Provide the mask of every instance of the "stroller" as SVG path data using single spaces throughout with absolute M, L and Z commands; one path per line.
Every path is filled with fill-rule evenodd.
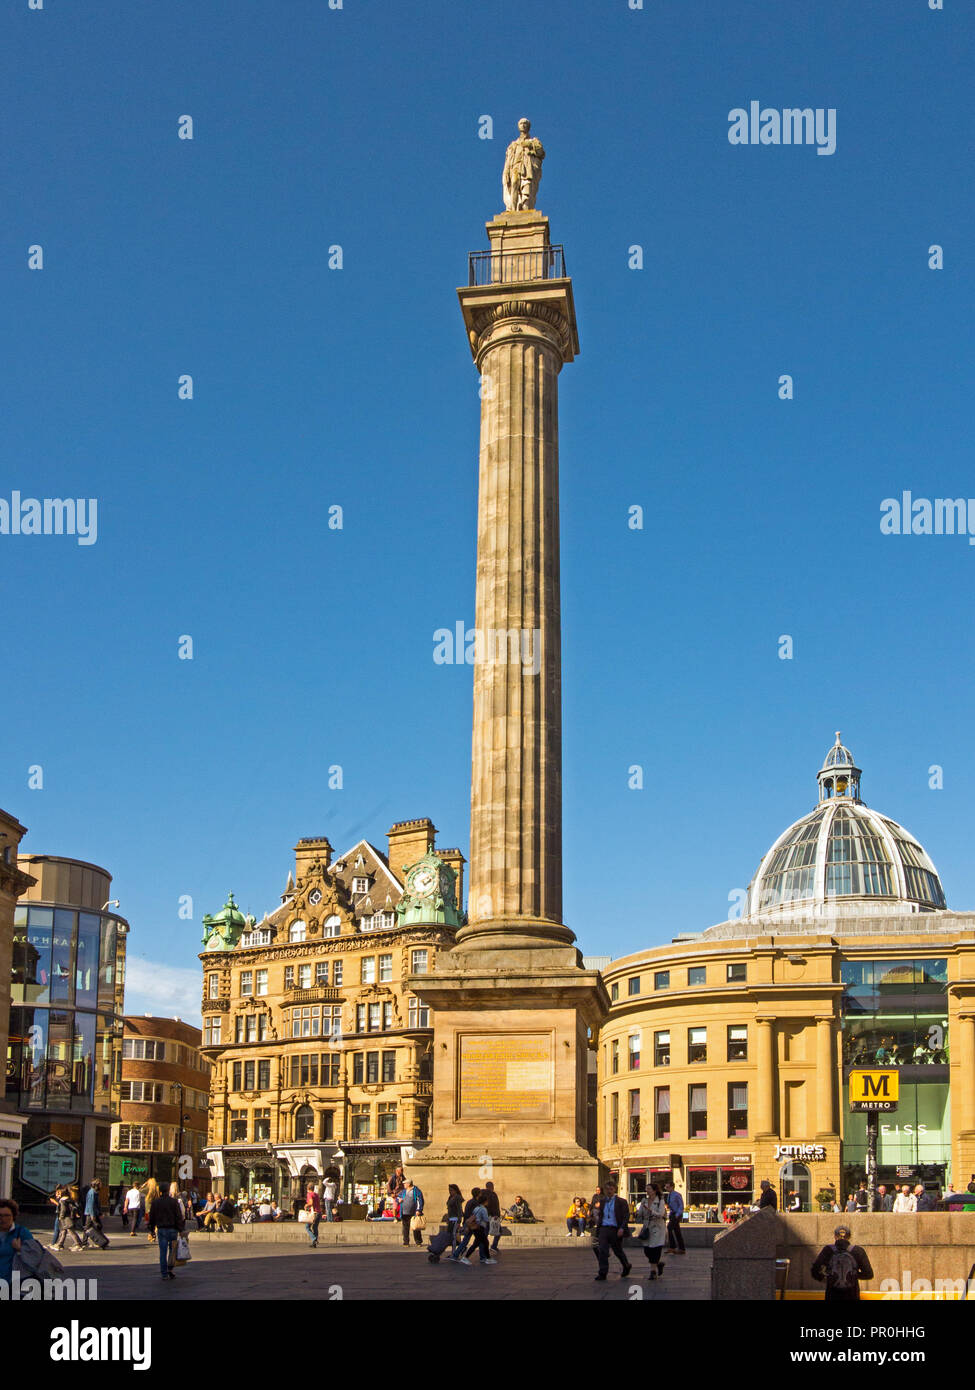
M 438 1263 L 443 1255 L 452 1245 L 452 1236 L 450 1230 L 441 1227 L 439 1231 L 428 1239 L 428 1262 L 433 1263 Z

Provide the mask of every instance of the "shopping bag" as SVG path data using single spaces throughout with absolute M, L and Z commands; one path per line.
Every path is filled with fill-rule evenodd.
M 313 1219 L 313 1213 L 307 1209 L 301 1209 L 298 1213 L 297 1218 L 299 1223 L 306 1224 L 311 1224 Z
M 409 1228 L 413 1231 L 423 1231 L 426 1227 L 426 1220 L 422 1213 L 417 1213 L 412 1217 Z
M 175 1249 L 175 1263 L 179 1265 L 184 1265 L 189 1262 L 192 1258 L 188 1239 L 185 1234 L 180 1234 L 177 1239 Z

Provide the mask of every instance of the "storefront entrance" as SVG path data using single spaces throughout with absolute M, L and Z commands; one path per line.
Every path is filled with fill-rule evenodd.
M 715 1166 L 688 1167 L 685 1206 L 689 1220 L 723 1221 L 735 1219 L 747 1212 L 753 1201 L 754 1180 L 752 1167 Z
M 789 1161 L 781 1165 L 779 1172 L 779 1211 L 796 1210 L 808 1213 L 813 1210 L 812 1199 L 812 1180 L 808 1167 L 802 1162 Z

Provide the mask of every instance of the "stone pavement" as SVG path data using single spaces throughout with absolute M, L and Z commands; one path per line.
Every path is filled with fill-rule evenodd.
M 97 1280 L 97 1301 L 156 1301 L 197 1303 L 200 1299 L 266 1300 L 459 1300 L 564 1301 L 697 1300 L 709 1298 L 711 1250 L 694 1250 L 667 1260 L 664 1279 L 648 1283 L 642 1249 L 632 1250 L 632 1275 L 622 1280 L 614 1258 L 607 1281 L 595 1283 L 596 1263 L 588 1242 L 551 1248 L 502 1248 L 498 1264 L 481 1269 L 475 1257 L 470 1267 L 448 1263 L 430 1264 L 425 1249 L 350 1247 L 243 1246 L 191 1234 L 192 1263 L 176 1269 L 176 1279 L 165 1282 L 159 1278 L 157 1249 L 142 1239 L 113 1234 L 109 1250 L 61 1255 L 66 1275 Z

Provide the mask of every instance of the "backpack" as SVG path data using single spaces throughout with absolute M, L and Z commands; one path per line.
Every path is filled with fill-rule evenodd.
M 853 1292 L 858 1286 L 859 1267 L 856 1259 L 849 1248 L 843 1249 L 833 1246 L 826 1272 L 828 1288 L 845 1292 Z

